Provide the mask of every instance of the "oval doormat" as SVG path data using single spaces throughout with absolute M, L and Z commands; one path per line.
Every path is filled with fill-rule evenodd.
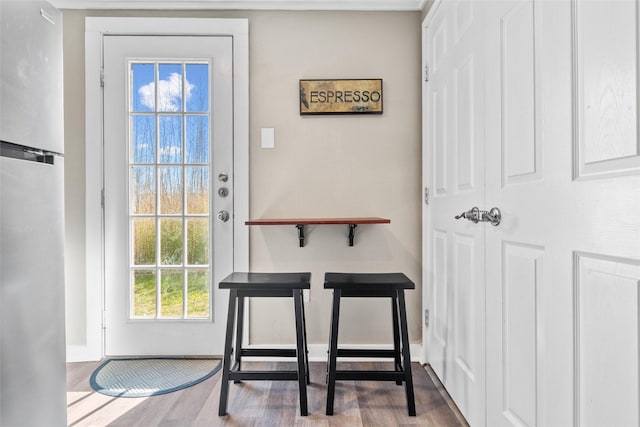
M 116 397 L 144 397 L 168 393 L 192 386 L 214 375 L 221 367 L 221 361 L 217 359 L 151 358 L 149 359 L 109 359 L 94 371 L 90 380 L 92 388 L 99 393 Z

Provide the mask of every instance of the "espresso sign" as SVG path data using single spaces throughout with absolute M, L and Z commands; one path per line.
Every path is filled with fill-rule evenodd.
M 352 78 L 342 80 L 300 80 L 299 92 L 300 100 L 300 115 L 326 114 L 382 114 L 383 106 L 382 79 L 357 80 Z

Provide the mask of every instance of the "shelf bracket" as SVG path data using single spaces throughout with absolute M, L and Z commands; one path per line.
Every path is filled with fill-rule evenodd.
M 304 247 L 304 224 L 297 224 L 296 227 L 298 229 L 299 247 Z
M 349 236 L 348 234 L 349 242 L 349 246 L 354 246 L 354 241 L 355 229 L 357 226 L 357 224 L 349 224 Z

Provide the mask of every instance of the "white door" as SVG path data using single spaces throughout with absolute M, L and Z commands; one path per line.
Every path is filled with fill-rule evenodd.
M 640 147 L 638 143 L 638 1 L 538 1 L 526 0 L 488 3 L 487 40 L 487 60 L 486 207 L 498 206 L 502 211 L 502 224 L 487 228 L 487 426 L 639 426 L 640 224 Z
M 424 278 L 430 326 L 426 335 L 426 353 L 430 364 L 468 421 L 473 425 L 483 425 L 485 415 L 485 335 L 484 226 L 464 219 L 455 220 L 455 216 L 474 207 L 484 208 L 484 95 L 481 6 L 476 2 L 445 1 L 438 4 L 437 9 L 431 12 L 426 28 L 426 62 L 428 66 L 426 87 L 425 124 L 426 149 L 423 175 L 430 199 L 424 214 L 424 228 L 426 235 Z
M 224 325 L 218 313 L 224 310 L 224 298 L 214 298 L 214 284 L 233 270 L 233 120 L 232 37 L 194 36 L 104 36 L 104 152 L 105 248 L 105 355 L 207 355 L 220 353 L 224 334 Z
M 638 61 L 640 12 L 638 1 L 556 1 L 513 0 L 476 3 L 483 9 L 484 40 L 480 49 L 484 58 L 484 174 L 485 200 L 480 209 L 500 208 L 503 220 L 497 227 L 479 223 L 485 235 L 485 246 L 482 250 L 486 268 L 486 420 L 469 419 L 471 425 L 508 426 L 639 426 L 640 354 L 640 146 L 638 142 Z M 426 283 L 430 284 L 432 319 L 426 348 L 430 360 L 466 417 L 466 400 L 447 384 L 447 359 L 440 363 L 438 297 L 439 280 L 438 271 L 448 260 L 438 262 L 438 225 L 452 213 L 443 211 L 436 187 L 426 212 L 427 250 Z M 434 55 L 440 49 L 435 31 L 427 40 L 426 51 L 431 74 L 427 89 L 427 103 L 438 99 L 429 87 L 433 81 Z M 427 22 L 427 34 L 437 27 L 439 10 L 450 2 L 443 2 Z M 454 11 L 440 24 L 458 26 L 462 16 Z M 456 332 L 455 316 L 448 315 L 444 324 Z M 458 102 L 455 95 L 448 95 L 442 104 Z M 426 125 L 433 131 L 443 119 Z M 427 173 L 436 167 L 425 162 Z M 455 123 L 453 133 L 459 132 L 460 124 Z

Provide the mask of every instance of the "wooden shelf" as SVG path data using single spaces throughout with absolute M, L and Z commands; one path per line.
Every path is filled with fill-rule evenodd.
M 389 218 L 371 217 L 352 217 L 348 218 L 290 218 L 258 219 L 246 221 L 245 224 L 251 226 L 262 225 L 295 225 L 298 230 L 299 246 L 304 248 L 304 225 L 349 225 L 349 231 L 348 237 L 349 241 L 349 246 L 353 246 L 355 228 L 359 225 L 366 224 L 387 224 L 391 222 Z
M 375 217 L 356 217 L 352 218 L 298 218 L 284 219 L 280 218 L 274 219 L 258 219 L 246 221 L 244 225 L 296 225 L 300 224 L 304 225 L 341 224 L 376 224 L 391 223 L 390 219 Z

